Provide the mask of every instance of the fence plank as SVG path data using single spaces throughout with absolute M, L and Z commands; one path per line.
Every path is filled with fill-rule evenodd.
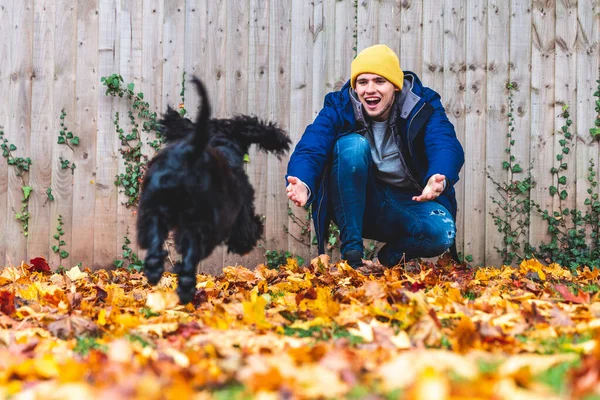
M 75 149 L 74 159 L 76 166 L 74 173 L 73 206 L 73 214 L 72 224 L 73 230 L 71 255 L 73 260 L 85 260 L 89 264 L 84 266 L 94 267 L 94 232 L 96 161 L 96 139 L 98 124 L 98 93 L 99 79 L 98 75 L 99 39 L 99 23 L 98 12 L 99 0 L 78 0 L 77 5 L 77 53 L 76 76 L 76 131 L 80 139 L 80 144 Z
M 248 110 L 248 58 L 249 36 L 249 3 L 245 0 L 240 0 L 236 1 L 229 1 L 228 5 L 227 20 L 227 39 L 228 43 L 226 57 L 226 62 L 228 66 L 226 76 L 226 95 L 228 100 L 229 118 L 235 114 L 247 114 Z M 249 265 L 249 257 L 237 255 L 226 251 L 224 253 L 223 267 L 240 263 L 248 267 L 253 267 L 256 265 Z
M 39 256 L 48 257 L 50 242 L 50 229 L 55 226 L 50 220 L 50 208 L 46 191 L 51 186 L 52 156 L 51 147 L 56 135 L 56 114 L 54 114 L 52 84 L 54 77 L 54 31 L 55 3 L 48 1 L 37 1 L 34 6 L 33 57 L 33 69 L 31 121 L 31 139 L 32 143 L 31 152 L 31 157 L 34 162 L 31 169 L 30 183 L 33 190 L 30 200 L 31 218 L 35 223 L 31 224 L 28 245 L 28 258 Z
M 223 118 L 228 116 L 228 112 L 226 90 L 226 78 L 227 66 L 226 62 L 227 46 L 227 15 L 228 5 L 226 1 L 218 0 L 208 4 L 207 13 L 207 21 L 209 28 L 207 36 L 206 74 L 202 75 L 206 77 L 207 88 L 212 104 L 213 116 Z M 225 250 L 224 246 L 219 246 L 214 251 L 211 256 L 201 263 L 200 271 L 205 273 L 216 274 L 221 272 L 223 265 Z
M 0 93 L 9 93 L 12 73 L 12 53 L 16 50 L 12 44 L 11 36 L 12 34 L 12 8 L 5 5 L 0 5 L 0 37 L 5 38 L 5 40 L 0 41 L 0 51 L 4 56 L 0 58 Z M 13 242 L 7 238 L 6 228 L 8 223 L 12 223 L 9 217 L 13 214 L 8 211 L 8 166 L 6 158 L 2 157 L 0 160 L 0 261 L 3 267 L 7 263 L 6 252 L 7 243 Z M 0 129 L 5 135 L 9 134 L 8 129 L 10 128 L 9 119 L 11 112 L 11 102 L 0 102 Z
M 549 188 L 552 184 L 552 178 L 549 172 L 553 165 L 555 152 L 553 144 L 554 124 L 554 107 L 555 43 L 554 39 L 555 29 L 555 6 L 554 1 L 546 0 L 534 0 L 532 12 L 532 72 L 531 111 L 532 124 L 531 129 L 531 145 L 532 177 L 536 184 L 531 193 L 531 199 L 544 210 L 553 210 L 553 200 L 549 193 Z M 537 213 L 532 211 L 530 235 L 530 243 L 548 242 L 547 225 Z
M 163 54 L 162 89 L 162 111 L 166 110 L 168 105 L 176 109 L 181 102 L 181 93 L 184 68 L 184 40 L 181 40 L 185 33 L 185 0 L 172 0 L 165 3 L 168 5 L 164 8 L 163 47 Z
M 444 21 L 443 17 L 444 11 L 444 2 L 441 0 L 424 1 L 423 10 L 423 46 L 422 75 L 421 79 L 425 86 L 430 87 L 437 92 L 442 94 L 444 89 L 444 52 L 445 38 L 443 34 L 444 26 Z M 442 101 L 446 101 L 443 97 Z
M 350 65 L 357 52 L 357 42 L 358 28 L 355 22 L 357 19 L 357 13 L 353 0 L 345 0 L 341 1 L 335 1 L 335 27 L 331 30 L 336 34 L 330 36 L 328 41 L 333 43 L 334 51 L 333 62 L 327 65 L 331 70 L 332 81 L 333 85 L 330 90 L 339 90 L 350 77 Z M 323 98 L 319 103 L 314 105 L 319 105 L 319 110 L 323 103 Z
M 120 1 L 120 34 L 118 38 L 119 44 L 119 58 L 118 71 L 123 77 L 126 83 L 133 82 L 138 90 L 141 79 L 143 37 L 142 39 L 142 2 Z M 117 217 L 115 253 L 113 255 L 113 259 L 122 259 L 123 247 L 126 238 L 132 242 L 127 246 L 143 260 L 144 254 L 140 250 L 137 244 L 136 225 L 136 216 L 135 209 L 126 205 L 128 198 L 121 190 L 117 189 Z M 126 132 L 130 133 L 132 128 L 128 115 L 131 105 L 128 99 L 119 99 L 115 104 L 111 117 L 115 118 L 115 113 L 119 112 L 119 124 Z M 124 160 L 119 150 L 120 143 L 114 122 L 108 128 L 117 144 L 117 153 L 118 165 L 117 174 L 127 173 Z M 113 185 L 115 180 L 113 176 Z
M 590 134 L 589 129 L 594 127 L 594 123 L 598 115 L 594 108 L 594 101 L 598 99 L 592 96 L 599 89 L 596 80 L 600 79 L 600 19 L 596 16 L 600 15 L 600 3 L 596 0 L 579 0 L 577 4 L 577 26 L 578 30 L 576 42 L 577 60 L 577 106 L 570 109 L 576 113 L 578 122 L 576 155 L 578 160 L 576 165 L 577 173 L 576 200 L 579 208 L 584 213 L 591 209 L 584 205 L 586 199 L 591 197 L 587 190 L 592 189 L 592 193 L 598 193 L 598 187 L 591 188 L 587 179 L 589 175 L 590 161 L 594 163 L 592 171 L 596 173 L 595 179 L 597 183 L 600 170 L 600 164 L 599 151 L 597 139 L 593 139 Z M 590 237 L 591 231 L 588 227 L 587 237 Z M 587 243 L 591 243 L 590 238 Z
M 531 123 L 530 102 L 531 80 L 531 0 L 514 0 L 511 4 L 510 22 L 509 81 L 517 88 L 513 92 L 513 125 L 514 129 L 510 139 L 515 141 L 510 153 L 515 157 L 515 162 L 523 168 L 523 172 L 512 175 L 514 179 L 522 180 L 527 176 L 530 163 L 530 131 Z M 529 229 L 526 225 L 522 230 L 522 234 L 519 238 L 520 243 L 529 236 Z M 517 228 L 517 222 L 528 216 L 513 221 L 513 229 Z M 497 166 L 502 165 L 497 162 Z
M 402 1 L 401 20 L 400 47 L 400 51 L 399 55 L 402 68 L 415 72 L 420 78 L 422 75 L 423 43 L 424 39 L 423 34 L 423 1 L 419 0 L 409 0 L 407 1 Z
M 574 122 L 569 129 L 569 133 L 576 134 L 578 125 L 576 109 L 574 109 L 577 99 L 577 54 L 576 49 L 577 23 L 577 3 L 570 0 L 558 0 L 556 4 L 555 65 L 555 88 L 555 99 L 553 115 L 555 119 L 554 125 L 555 129 L 554 136 L 554 154 L 559 153 L 563 147 L 559 142 L 565 139 L 564 134 L 560 132 L 562 126 L 567 122 L 560 116 L 565 105 L 569 106 L 570 119 Z M 554 159 L 554 165 L 557 169 L 563 161 L 568 165 L 567 169 L 560 172 L 558 176 L 563 176 L 567 178 L 567 183 L 559 187 L 561 191 L 566 190 L 568 194 L 567 199 L 556 198 L 554 204 L 554 210 L 561 212 L 566 209 L 573 209 L 576 203 L 575 183 L 577 168 L 576 149 L 577 143 L 574 136 L 571 140 L 570 152 L 562 155 L 564 159 L 560 162 Z M 558 185 L 556 176 L 552 183 Z M 568 221 L 568 227 L 573 227 Z M 570 221 L 569 216 L 565 220 Z
M 370 46 L 378 43 L 378 17 L 379 1 L 362 1 L 358 3 L 357 18 L 357 51 L 359 52 Z
M 507 98 L 506 85 L 508 81 L 508 59 L 509 55 L 508 48 L 505 44 L 509 33 L 509 19 L 510 11 L 501 0 L 489 0 L 488 5 L 487 60 L 487 109 L 486 162 L 487 174 L 494 180 L 500 184 L 505 183 L 508 175 L 502 168 L 502 163 L 507 157 L 505 150 L 507 146 Z M 491 212 L 500 213 L 499 207 L 492 202 L 492 198 L 500 199 L 502 194 L 497 191 L 493 183 L 488 178 L 486 188 L 486 222 L 485 231 L 486 243 L 484 264 L 489 265 L 500 266 L 501 258 L 494 247 L 502 247 L 502 237 L 489 214 Z M 474 157 L 472 153 L 467 157 Z
M 377 32 L 377 43 L 385 44 L 395 51 L 398 56 L 402 55 L 401 42 L 401 36 L 400 32 L 401 28 L 401 9 L 402 5 L 398 2 L 388 2 L 380 2 L 377 11 L 377 22 L 376 26 Z
M 322 57 L 324 53 L 322 49 L 323 31 L 325 22 L 323 14 L 323 2 L 318 2 L 313 6 L 308 2 L 293 2 L 292 14 L 290 82 L 289 127 L 290 136 L 293 142 L 298 142 L 306 126 L 310 123 L 309 119 L 312 115 L 313 85 L 323 85 L 324 77 L 324 68 L 319 68 L 324 62 Z M 284 223 L 288 233 L 288 247 L 293 254 L 299 254 L 305 258 L 309 257 L 307 246 L 299 242 L 303 240 L 301 226 L 293 221 L 306 221 L 306 211 L 288 202 L 287 206 L 292 214 Z M 280 179 L 280 191 L 282 191 L 284 182 Z M 313 71 L 313 63 L 318 67 Z M 312 57 L 306 57 L 307 54 L 312 54 Z
M 14 1 L 12 5 L 12 32 L 11 45 L 14 50 L 11 55 L 11 71 L 8 95 L 13 106 L 9 121 L 8 127 L 5 131 L 5 137 L 18 148 L 12 153 L 13 157 L 30 157 L 31 107 L 32 103 L 31 78 L 33 73 L 32 64 L 32 42 L 33 32 L 31 28 L 34 14 L 33 1 Z M 17 168 L 9 167 L 8 174 L 8 193 L 7 218 L 8 222 L 6 227 L 7 243 L 6 255 L 9 261 L 17 265 L 23 260 L 27 260 L 27 239 L 25 235 L 26 230 L 22 226 L 21 222 L 15 219 L 16 213 L 22 213 L 23 201 L 22 203 L 23 193 L 22 188 L 30 183 L 30 172 L 18 177 Z M 25 211 L 31 211 L 28 207 Z
M 121 240 L 117 238 L 117 189 L 114 183 L 118 168 L 118 141 L 115 137 L 114 116 L 115 102 L 120 100 L 113 97 L 104 96 L 99 92 L 98 107 L 98 130 L 96 138 L 96 150 L 95 159 L 102 162 L 97 163 L 96 170 L 94 228 L 94 265 L 103 268 L 109 267 L 115 258 L 115 249 Z M 108 76 L 118 70 L 120 51 L 117 33 L 121 30 L 118 14 L 120 7 L 120 0 L 113 0 L 99 2 L 99 59 L 98 72 L 100 77 Z
M 54 71 L 54 83 L 52 84 L 54 108 L 53 113 L 56 121 L 59 117 L 62 109 L 66 112 L 65 125 L 76 134 L 80 133 L 77 129 L 76 94 L 77 34 L 77 5 L 70 1 L 63 0 L 56 2 L 56 15 L 60 15 L 60 18 L 55 18 Z M 50 253 L 49 260 L 50 264 L 56 267 L 60 265 L 68 267 L 77 262 L 83 261 L 88 265 L 93 260 L 75 260 L 72 256 L 73 242 L 72 238 L 73 220 L 73 204 L 74 176 L 69 169 L 61 169 L 60 157 L 75 161 L 77 157 L 71 149 L 52 140 L 52 192 L 55 199 L 51 204 L 51 221 L 57 222 L 60 215 L 62 219 L 64 234 L 62 238 L 66 243 L 65 250 L 72 254 L 61 262 L 59 254 Z M 53 131 L 54 135 L 59 131 L 60 124 L 55 122 Z M 53 222 L 52 227 L 56 227 Z
M 465 10 L 462 0 L 445 1 L 444 18 L 444 89 L 442 99 L 448 117 L 453 124 L 459 141 L 465 144 L 465 92 L 466 88 L 465 43 Z M 468 227 L 464 226 L 465 213 L 463 208 L 464 200 L 465 170 L 461 172 L 462 178 L 455 186 L 457 201 L 459 205 L 456 223 L 457 232 L 463 231 Z M 459 252 L 463 252 L 463 243 L 464 233 L 457 235 L 456 244 Z
M 268 118 L 269 52 L 269 2 L 260 0 L 252 0 L 249 5 L 248 60 L 248 93 L 247 100 L 249 113 L 263 119 Z M 255 191 L 254 205 L 256 213 L 264 217 L 267 211 L 267 179 L 263 179 L 267 174 L 267 156 L 254 145 L 249 152 L 249 161 L 246 171 Z M 264 234 L 255 249 L 248 254 L 245 266 L 250 267 L 264 262 L 265 243 Z
M 485 236 L 486 202 L 485 195 L 486 177 L 485 173 L 486 108 L 487 68 L 486 43 L 481 38 L 487 34 L 487 5 L 477 0 L 469 0 L 466 5 L 466 63 L 467 67 L 465 105 L 466 106 L 464 148 L 465 153 L 471 155 L 481 155 L 477 157 L 466 157 L 464 169 L 464 200 L 463 215 L 468 211 L 469 215 L 468 222 L 463 228 L 464 256 L 471 255 L 474 259 L 483 260 L 485 251 Z
M 290 84 L 291 34 L 291 27 L 295 24 L 294 19 L 298 17 L 292 14 L 293 0 L 276 1 L 270 8 L 270 24 L 272 28 L 270 32 L 269 45 L 271 50 L 269 56 L 269 113 L 271 119 L 279 121 L 280 126 L 289 132 L 290 126 L 290 94 L 292 89 Z M 267 159 L 268 165 L 267 179 L 268 179 L 267 215 L 265 232 L 266 236 L 266 250 L 286 250 L 289 244 L 288 238 L 283 229 L 288 223 L 287 206 L 287 200 L 284 177 L 286 172 L 287 156 L 279 160 L 273 155 L 268 155 Z

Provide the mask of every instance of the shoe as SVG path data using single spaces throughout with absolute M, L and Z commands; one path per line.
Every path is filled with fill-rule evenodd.
M 361 252 L 357 250 L 352 249 L 347 251 L 346 251 L 342 257 L 343 259 L 347 261 L 348 265 L 352 267 L 353 269 L 357 269 L 363 265 L 362 256 Z

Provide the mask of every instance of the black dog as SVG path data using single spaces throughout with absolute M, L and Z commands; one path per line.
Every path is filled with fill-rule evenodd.
M 142 190 L 138 212 L 137 231 L 139 245 L 148 251 L 144 263 L 144 270 L 149 282 L 154 285 L 158 283 L 164 270 L 164 261 L 167 253 L 163 246 L 169 232 L 173 231 L 177 251 L 182 255 L 182 261 L 175 264 L 175 271 L 178 275 L 178 295 L 182 304 L 190 303 L 195 293 L 197 263 L 209 256 L 218 244 L 227 243 L 229 253 L 245 254 L 254 248 L 263 231 L 262 219 L 254 213 L 254 191 L 243 168 L 243 158 L 251 144 L 255 143 L 262 149 L 280 156 L 289 149 L 291 142 L 287 135 L 273 123 L 264 123 L 254 117 L 240 115 L 230 119 L 210 119 L 210 107 L 205 86 L 195 77 L 193 81 L 203 103 L 195 124 L 169 107 L 160 124 L 164 127 L 163 134 L 168 145 L 150 161 L 142 185 Z

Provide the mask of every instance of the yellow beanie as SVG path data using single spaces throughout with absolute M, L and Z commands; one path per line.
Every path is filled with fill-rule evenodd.
M 377 44 L 362 50 L 351 63 L 351 85 L 354 90 L 355 83 L 358 76 L 363 73 L 370 73 L 382 76 L 395 85 L 398 89 L 402 89 L 403 84 L 404 74 L 400 67 L 399 59 L 392 49 L 385 45 L 381 44 Z

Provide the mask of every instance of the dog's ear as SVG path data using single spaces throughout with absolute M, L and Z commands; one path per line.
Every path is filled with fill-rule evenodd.
M 291 141 L 287 134 L 274 123 L 261 121 L 257 117 L 245 115 L 237 115 L 231 120 L 234 128 L 234 134 L 241 140 L 245 142 L 248 146 L 253 143 L 258 145 L 261 149 L 275 154 L 279 156 L 283 155 L 291 147 Z
M 194 124 L 188 118 L 184 118 L 175 110 L 169 106 L 163 117 L 159 122 L 159 131 L 167 144 L 184 138 L 192 134 L 195 129 Z

